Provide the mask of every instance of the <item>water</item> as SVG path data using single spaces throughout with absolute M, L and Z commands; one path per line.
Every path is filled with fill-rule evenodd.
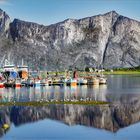
M 49 100 L 53 99 L 57 100 L 70 99 L 81 99 L 89 98 L 94 100 L 107 101 L 112 103 L 109 105 L 89 105 L 85 106 L 81 105 L 59 105 L 37 106 L 0 106 L 0 135 L 2 140 L 39 140 L 75 140 L 79 139 L 82 140 L 93 140 L 91 139 L 100 140 L 139 140 L 140 136 L 139 132 L 140 126 L 140 75 L 108 75 L 108 84 L 99 86 L 78 86 L 77 88 L 73 88 L 65 86 L 55 86 L 36 88 L 29 88 L 13 89 L 9 88 L 0 90 L 0 99 L 2 102 L 11 101 L 30 101 Z M 7 122 L 10 126 L 9 130 L 4 130 L 1 125 Z

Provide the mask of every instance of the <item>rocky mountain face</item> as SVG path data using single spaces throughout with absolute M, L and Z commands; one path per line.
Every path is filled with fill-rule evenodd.
M 0 35 L 2 36 L 3 35 L 7 36 L 8 35 L 9 27 L 11 20 L 10 22 L 10 17 L 3 11 L 0 9 Z
M 24 62 L 34 69 L 40 69 L 47 68 L 48 70 L 61 69 L 73 67 L 77 67 L 83 70 L 86 66 L 93 67 L 115 68 L 126 67 L 140 66 L 140 22 L 136 21 L 120 15 L 114 11 L 101 15 L 94 16 L 81 19 L 68 19 L 62 22 L 47 26 L 37 24 L 16 19 L 12 22 L 7 14 L 1 10 L 0 13 L 0 34 L 2 37 L 0 41 L 0 47 L 1 55 L 0 53 L 1 64 L 3 63 L 4 59 L 8 58 L 16 64 L 20 64 L 22 59 L 24 59 Z

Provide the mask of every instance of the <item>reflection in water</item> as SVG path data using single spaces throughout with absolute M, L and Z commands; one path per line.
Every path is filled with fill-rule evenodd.
M 139 114 L 140 108 L 140 94 L 139 96 L 135 96 L 127 95 L 129 96 L 125 96 L 118 98 L 121 100 L 116 101 L 117 104 L 110 105 L 96 106 L 91 106 L 71 105 L 58 105 L 38 106 L 17 106 L 5 107 L 1 107 L 0 114 L 1 118 L 0 119 L 0 123 L 1 125 L 5 123 L 11 124 L 12 123 L 17 126 L 26 123 L 44 119 L 48 118 L 54 120 L 58 120 L 68 125 L 74 125 L 76 124 L 88 126 L 92 127 L 105 129 L 110 131 L 115 132 L 119 129 L 139 121 L 140 119 L 140 112 Z M 5 132 L 4 131 L 1 127 L 0 131 L 1 135 Z
M 32 101 L 45 100 L 49 100 L 56 99 L 54 100 L 75 99 L 84 99 L 88 98 L 94 100 L 109 101 L 113 103 L 109 105 L 94 106 L 88 105 L 59 105 L 37 106 L 0 106 L 0 135 L 2 136 L 8 130 L 4 130 L 2 127 L 3 124 L 6 123 L 10 125 L 13 124 L 17 126 L 27 123 L 45 119 L 58 120 L 68 125 L 83 125 L 103 129 L 108 130 L 114 132 L 118 131 L 119 129 L 140 121 L 140 82 L 140 78 L 129 76 L 131 77 L 119 75 L 121 76 L 110 76 L 108 79 L 108 85 L 96 86 L 80 86 L 73 88 L 65 86 L 63 87 L 56 86 L 52 86 L 37 88 L 28 88 L 14 89 L 10 88 L 6 89 L 0 89 L 0 100 L 5 102 L 13 100 L 20 101 Z
M 34 101 L 45 100 L 49 100 L 53 99 L 56 100 L 73 99 L 84 99 L 88 98 L 94 100 L 101 100 L 106 101 L 105 97 L 106 95 L 106 93 L 107 85 L 98 86 L 94 87 L 87 87 L 87 85 L 83 85 L 85 86 L 72 87 L 64 86 L 65 87 L 57 86 L 51 86 L 36 88 L 30 87 L 32 88 L 25 88 L 25 87 L 18 89 L 9 88 L 7 89 L 1 89 L 0 93 L 1 97 L 0 100 L 4 102 L 9 101 Z

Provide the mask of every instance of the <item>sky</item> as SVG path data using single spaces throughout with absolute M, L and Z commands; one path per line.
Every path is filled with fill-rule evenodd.
M 34 22 L 45 25 L 48 25 L 56 23 L 64 20 L 69 18 L 74 19 L 78 19 L 82 18 L 96 15 L 101 14 L 114 10 L 118 13 L 120 14 L 140 21 L 140 0 L 0 0 L 0 7 L 3 11 L 4 10 L 10 17 L 12 21 L 15 17 L 16 18 L 27 21 Z

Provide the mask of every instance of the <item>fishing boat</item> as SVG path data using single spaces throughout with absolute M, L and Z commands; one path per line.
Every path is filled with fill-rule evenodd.
M 7 87 L 11 86 L 9 87 L 13 86 L 12 87 L 15 85 L 16 79 L 18 75 L 17 70 L 15 65 L 9 63 L 9 62 L 6 58 L 5 63 L 5 65 L 3 67 L 3 72 L 2 70 L 3 76 L 6 80 L 4 84 L 5 84 L 6 88 Z
M 107 79 L 104 77 L 100 77 L 99 80 L 99 84 L 106 84 L 107 83 Z
M 66 83 L 69 87 L 70 86 L 77 86 L 77 80 L 73 78 L 69 79 L 66 81 Z
M 87 83 L 87 79 L 82 78 L 78 78 L 77 83 L 80 85 L 86 85 Z
M 93 85 L 99 85 L 99 81 L 100 82 L 98 78 L 93 78 L 92 83 L 93 81 Z
M 22 61 L 21 65 L 19 65 L 17 66 L 19 78 L 20 78 L 22 86 L 23 85 L 27 85 L 27 80 L 29 77 L 28 78 L 29 75 L 28 66 L 24 64 L 23 58 Z
M 0 88 L 4 88 L 5 87 L 4 82 L 5 84 L 5 78 L 3 76 L 2 72 L 0 72 Z
M 28 66 L 24 65 L 19 65 L 17 66 L 19 77 L 22 79 L 28 79 Z
M 97 76 L 99 80 L 99 84 L 106 84 L 107 83 L 107 79 L 105 75 L 103 73 L 104 70 L 100 70 L 101 74 L 100 72 Z

